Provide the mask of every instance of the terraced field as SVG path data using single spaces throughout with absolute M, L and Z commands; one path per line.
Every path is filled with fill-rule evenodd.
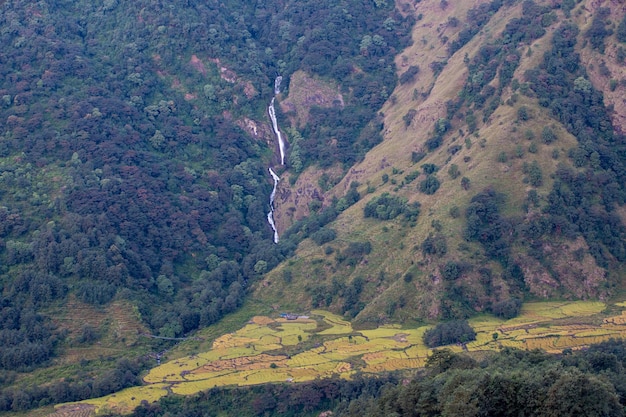
M 102 398 L 81 402 L 97 410 L 110 409 L 127 413 L 143 400 L 154 401 L 171 392 L 183 395 L 189 395 L 217 386 L 242 386 L 273 382 L 298 382 L 334 376 L 349 378 L 356 373 L 373 373 L 422 367 L 431 351 L 423 345 L 422 336 L 429 326 L 410 328 L 390 326 L 369 330 L 355 331 L 350 323 L 331 313 L 317 310 L 306 316 L 284 318 L 254 317 L 240 330 L 222 336 L 215 340 L 211 350 L 171 361 L 152 369 L 144 378 L 146 386 L 130 388 Z M 523 349 L 539 348 L 549 352 L 559 352 L 567 348 L 575 349 L 612 338 L 626 338 L 626 309 L 626 304 L 614 304 L 614 310 L 620 314 L 607 315 L 602 313 L 608 307 L 603 302 L 542 302 L 525 304 L 519 317 L 509 320 L 502 320 L 486 315 L 471 319 L 470 323 L 477 333 L 477 339 L 466 345 L 448 346 L 454 351 L 481 351 L 498 349 L 507 346 Z

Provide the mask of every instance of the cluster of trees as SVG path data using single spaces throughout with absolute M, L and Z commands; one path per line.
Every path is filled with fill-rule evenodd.
M 410 221 L 415 221 L 419 213 L 419 203 L 408 204 L 405 198 L 384 193 L 368 202 L 364 208 L 364 217 L 370 217 L 382 220 L 390 220 L 395 218 L 402 214 Z
M 437 324 L 434 328 L 427 330 L 424 334 L 423 339 L 426 346 L 433 348 L 446 345 L 461 343 L 466 343 L 476 339 L 476 334 L 475 332 L 466 320 L 453 320 Z
M 590 248 L 590 252 L 601 266 L 606 267 L 612 262 L 626 260 L 626 249 L 624 245 L 626 230 L 614 213 L 615 206 L 626 204 L 626 147 L 623 136 L 614 131 L 608 112 L 603 102 L 603 94 L 593 87 L 575 49 L 579 29 L 571 23 L 565 23 L 555 32 L 552 42 L 552 49 L 546 53 L 540 66 L 530 71 L 526 75 L 541 105 L 549 109 L 554 117 L 562 123 L 564 127 L 578 139 L 579 146 L 568 154 L 577 170 L 564 165 L 559 166 L 553 188 L 548 196 L 548 205 L 544 210 L 549 219 L 541 232 L 551 236 L 563 235 L 570 238 L 580 235 L 584 236 Z M 545 132 L 546 139 L 551 140 L 550 132 Z M 602 18 L 603 14 L 599 13 L 597 19 Z
M 405 417 L 462 415 L 467 416 L 515 416 L 519 415 L 560 416 L 623 417 L 626 404 L 626 344 L 622 341 L 608 341 L 577 352 L 567 351 L 560 355 L 550 355 L 538 350 L 524 351 L 506 348 L 499 352 L 475 359 L 465 354 L 455 354 L 448 350 L 435 350 L 427 360 L 427 366 L 410 381 L 398 374 L 381 375 L 375 378 L 359 376 L 346 380 L 332 378 L 297 384 L 273 384 L 243 388 L 215 388 L 192 397 L 166 397 L 153 404 L 144 403 L 132 413 L 135 417 L 194 416 L 211 415 L 218 411 L 224 415 L 281 416 L 317 415 L 328 410 L 338 417 L 370 417 L 391 415 Z
M 556 171 L 554 185 L 538 215 L 524 221 L 501 216 L 499 208 L 504 198 L 489 188 L 473 197 L 466 212 L 467 225 L 464 235 L 467 240 L 480 242 L 488 257 L 501 263 L 504 269 L 502 276 L 510 285 L 510 298 L 491 301 L 487 308 L 504 316 L 514 315 L 519 309 L 515 304 L 526 288 L 521 268 L 511 259 L 510 248 L 517 243 L 528 248 L 528 253 L 551 270 L 548 258 L 543 252 L 542 241 L 565 237 L 569 239 L 583 236 L 589 246 L 589 251 L 601 267 L 608 267 L 624 260 L 626 231 L 615 212 L 616 206 L 625 204 L 626 156 L 624 137 L 613 129 L 608 112 L 604 105 L 602 93 L 593 87 L 575 49 L 579 32 L 578 26 L 567 21 L 556 30 L 552 40 L 552 49 L 545 53 L 543 60 L 537 67 L 526 72 L 525 77 L 529 82 L 523 92 L 537 98 L 564 127 L 577 138 L 579 145 L 568 154 L 574 167 L 561 163 Z M 467 60 L 470 74 L 460 99 L 448 103 L 448 117 L 450 121 L 465 104 L 471 107 L 467 117 L 476 118 L 471 110 L 479 110 L 492 94 L 499 100 L 499 92 L 488 84 L 500 74 L 500 88 L 511 80 L 507 74 L 512 74 L 504 63 L 514 63 L 519 60 L 518 43 L 528 42 L 543 33 L 542 28 L 554 22 L 554 11 L 548 6 L 539 6 L 528 0 L 523 3 L 524 16 L 507 24 L 502 37 L 488 45 L 483 46 L 472 60 Z M 445 305 L 455 306 L 449 313 L 449 317 L 467 314 L 467 309 L 476 304 L 471 295 L 473 291 L 462 283 L 450 283 Z M 526 182 L 535 187 L 543 185 L 544 176 L 538 163 L 534 161 L 522 165 Z M 558 139 L 555 129 L 545 125 L 541 133 L 541 140 L 549 145 Z M 536 192 L 531 190 L 523 208 L 540 207 L 540 202 Z M 489 296 L 490 274 L 481 274 L 484 293 Z M 599 11 L 595 27 L 606 26 L 606 11 Z M 533 117 L 523 106 L 518 113 L 521 119 Z M 426 253 L 435 253 L 432 238 L 425 247 Z M 536 26 L 536 30 L 524 31 L 527 25 Z M 485 117 L 489 115 L 489 105 L 482 110 Z M 591 36 L 592 29 L 585 35 Z M 517 81 L 514 88 L 520 87 Z
M 69 378 L 38 386 L 32 385 L 5 389 L 0 391 L 0 411 L 8 411 L 19 412 L 48 405 L 75 401 L 107 395 L 141 383 L 140 373 L 148 369 L 152 362 L 145 358 L 133 359 L 135 360 L 124 359 L 118 360 L 111 369 L 106 370 L 96 377 L 87 373 L 82 373 L 75 378 Z M 5 373 L 4 384 L 14 382 L 16 373 Z
M 452 55 L 470 41 L 490 19 L 494 13 L 498 11 L 505 2 L 502 0 L 494 0 L 490 2 L 482 4 L 469 10 L 466 17 L 467 26 L 460 32 L 456 40 L 449 43 L 448 48 L 449 55 Z M 517 0 L 507 0 L 508 5 L 516 1 Z

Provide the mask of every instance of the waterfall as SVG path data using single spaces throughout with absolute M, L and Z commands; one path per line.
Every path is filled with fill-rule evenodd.
M 274 96 L 271 101 L 268 110 L 269 115 L 272 122 L 273 130 L 277 139 L 279 148 L 281 165 L 284 165 L 285 153 L 285 145 L 277 122 L 274 105 L 276 96 L 280 93 L 280 85 L 282 81 L 282 76 L 277 76 L 274 82 Z M 270 167 L 269 172 L 274 182 L 273 190 L 270 196 L 270 210 L 267 215 L 267 219 L 273 231 L 274 235 L 273 239 L 274 243 L 278 243 L 279 237 L 277 229 L 274 220 L 274 202 L 278 184 L 281 178 Z
M 275 100 L 275 97 L 273 97 L 269 106 L 268 111 L 270 118 L 272 122 L 273 129 L 278 141 L 279 148 L 281 161 L 281 165 L 284 165 L 285 149 L 285 145 L 280 131 L 278 125 L 276 117 L 274 104 Z
M 280 177 L 269 167 L 269 172 L 273 179 L 274 183 L 273 189 L 270 196 L 270 210 L 267 215 L 268 222 L 273 230 L 274 235 L 273 239 L 274 243 L 278 243 L 279 237 L 274 220 L 273 214 L 274 212 L 274 201 L 278 184 Z
M 279 94 L 280 94 L 280 85 L 282 81 L 282 76 L 277 76 L 274 83 L 274 94 L 275 96 Z

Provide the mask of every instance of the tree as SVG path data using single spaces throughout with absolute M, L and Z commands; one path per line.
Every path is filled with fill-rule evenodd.
M 546 401 L 545 413 L 546 417 L 573 417 L 582 415 L 592 417 L 624 417 L 624 411 L 613 386 L 606 382 L 593 376 L 585 375 L 579 370 L 575 369 L 564 373 L 549 389 Z
M 469 178 L 465 177 L 464 176 L 461 180 L 461 185 L 464 190 L 469 190 L 471 181 L 470 180 Z
M 458 166 L 455 164 L 451 164 L 448 170 L 448 175 L 449 175 L 451 179 L 456 179 L 460 174 L 460 172 Z
M 426 179 L 420 182 L 419 189 L 422 193 L 429 195 L 433 194 L 437 191 L 440 186 L 440 182 L 436 176 L 430 173 L 426 178 Z
M 469 324 L 466 320 L 453 320 L 451 321 L 437 324 L 434 328 L 427 330 L 424 334 L 424 343 L 430 348 L 457 343 L 465 343 L 476 339 L 476 334 Z

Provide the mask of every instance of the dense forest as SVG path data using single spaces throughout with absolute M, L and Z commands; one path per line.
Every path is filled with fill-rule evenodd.
M 0 118 L 3 122 L 0 133 L 0 369 L 23 371 L 45 364 L 72 340 L 53 326 L 45 312 L 71 298 L 99 307 L 118 299 L 129 300 L 155 336 L 178 337 L 213 323 L 240 306 L 251 282 L 291 254 L 302 234 L 292 233 L 275 246 L 266 218 L 271 184 L 266 168 L 274 161 L 273 138 L 257 138 L 245 129 L 244 118 L 267 124 L 266 108 L 273 93 L 274 78 L 301 69 L 319 78 L 342 78 L 345 107 L 331 111 L 315 110 L 301 141 L 301 164 L 351 164 L 380 139 L 376 112 L 397 83 L 393 55 L 409 42 L 412 19 L 401 16 L 389 2 L 330 1 L 224 2 L 136 2 L 109 0 L 102 2 L 3 2 L 0 6 L 1 43 Z M 331 130 L 341 151 L 325 155 Z
M 301 242 L 309 237 L 321 255 L 308 263 L 285 263 L 275 284 L 302 289 L 306 307 L 327 308 L 357 321 L 370 302 L 381 302 L 360 324 L 375 325 L 393 321 L 404 308 L 403 320 L 432 318 L 446 319 L 424 334 L 428 347 L 471 341 L 477 336 L 465 319 L 479 311 L 508 319 L 519 314 L 524 300 L 535 296 L 529 264 L 551 285 L 547 297 L 604 298 L 620 290 L 626 247 L 623 207 L 626 202 L 626 137 L 612 124 L 615 108 L 605 106 L 605 94 L 626 85 L 602 63 L 598 64 L 609 86 L 603 93 L 581 54 L 614 51 L 619 62 L 626 60 L 626 17 L 614 18 L 609 7 L 595 7 L 585 28 L 575 21 L 581 1 L 485 0 L 432 28 L 433 39 L 421 38 L 423 48 L 441 47 L 437 60 L 418 64 L 415 57 L 400 56 L 407 68 L 397 68 L 394 59 L 413 42 L 412 31 L 424 18 L 418 0 L 395 4 L 390 0 L 162 1 L 0 1 L 0 246 L 0 411 L 18 411 L 105 395 L 141 383 L 141 374 L 154 363 L 146 353 L 161 351 L 240 308 L 256 282 L 296 253 Z M 242 415 L 314 415 L 331 410 L 336 416 L 557 415 L 623 416 L 626 403 L 625 344 L 611 342 L 557 356 L 508 349 L 478 358 L 436 350 L 426 368 L 411 375 L 393 374 L 236 389 L 217 388 L 190 398 L 171 396 L 136 409 L 136 416 Z M 102 330 L 83 325 L 79 333 L 58 325 L 55 314 L 74 302 L 101 312 L 121 301 L 152 338 L 140 357 L 84 359 L 81 368 L 23 381 L 72 350 L 98 346 Z M 290 172 L 292 184 L 307 167 L 332 168 L 339 178 L 321 175 L 318 188 L 330 198 L 308 204 L 310 215 L 294 222 L 275 245 L 267 219 L 272 182 L 267 167 Z M 291 116 L 275 106 L 290 147 L 286 166 L 280 166 L 267 112 L 277 76 L 285 77 L 277 101 L 290 93 L 290 76 L 298 71 L 336 88 L 343 99 L 329 107 L 311 106 L 305 123 L 290 125 Z M 518 171 L 524 202 L 514 207 L 494 178 L 482 179 L 472 172 L 491 145 L 484 132 L 504 105 L 516 118 L 511 140 L 524 139 L 515 152 L 503 147 L 491 165 Z M 382 138 L 386 135 L 427 136 L 401 151 L 407 161 L 368 161 L 376 177 L 347 178 L 343 191 L 331 188 L 355 167 Z M 440 111 L 432 121 L 418 111 L 456 54 L 464 54 L 458 92 L 436 103 Z M 600 277 L 571 284 L 558 270 L 554 250 L 560 243 L 577 241 L 580 247 L 567 256 L 598 268 Z M 432 86 L 412 92 L 411 103 L 398 103 L 396 87 L 407 88 L 432 76 Z M 368 231 L 383 230 L 386 260 L 407 268 L 371 263 L 382 247 Z M 467 202 L 447 201 L 443 217 L 426 202 L 454 195 Z M 516 10 L 492 37 L 492 18 L 508 8 Z M 414 291 L 433 291 L 419 296 L 437 301 L 435 307 L 411 306 Z M 386 125 L 398 108 L 401 134 Z M 352 226 L 332 224 L 348 209 Z M 443 0 L 432 3 L 443 16 L 450 5 Z M 463 52 L 480 35 L 485 40 L 469 54 Z M 531 59 L 538 39 L 546 48 Z M 548 164 L 537 155 L 549 148 Z M 535 126 L 538 112 L 548 124 Z
M 364 379 L 359 377 L 352 380 L 330 379 L 300 384 L 269 385 L 244 389 L 216 388 L 193 397 L 166 397 L 157 403 L 141 405 L 132 415 L 137 417 L 242 415 L 259 416 L 316 416 L 323 412 L 333 411 L 333 416 L 352 417 L 396 416 L 400 417 L 451 416 L 591 416 L 623 416 L 626 403 L 626 347 L 622 341 L 609 341 L 582 351 L 567 351 L 560 355 L 550 355 L 540 351 L 522 351 L 508 348 L 481 359 L 454 353 L 447 349 L 434 351 L 425 368 L 412 377 L 394 374 Z

